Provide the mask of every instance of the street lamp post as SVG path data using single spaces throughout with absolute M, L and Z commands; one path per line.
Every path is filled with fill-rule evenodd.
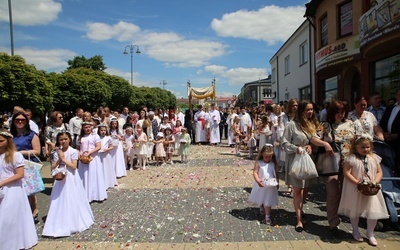
M 127 48 L 129 48 L 129 52 L 131 56 L 131 85 L 134 85 L 133 76 L 133 55 L 134 53 L 139 54 L 141 53 L 139 49 L 139 46 L 137 45 L 127 45 L 124 50 L 123 54 L 127 55 L 128 53 Z M 134 48 L 136 47 L 137 48 L 136 52 L 134 52 Z
M 163 85 L 163 91 L 164 89 L 164 88 L 167 83 L 164 79 L 161 83 L 160 81 L 160 85 Z

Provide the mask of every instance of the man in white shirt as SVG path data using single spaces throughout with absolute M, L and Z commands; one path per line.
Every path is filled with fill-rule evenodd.
M 120 118 L 122 118 L 126 121 L 127 116 L 128 118 L 129 112 L 129 108 L 127 107 L 123 107 L 123 109 L 120 115 Z
M 75 110 L 75 116 L 69 120 L 69 131 L 72 137 L 73 141 L 72 140 L 72 144 L 75 148 L 77 138 L 80 133 L 81 129 L 82 118 L 84 111 L 83 113 L 83 109 L 79 108 Z
M 244 107 L 242 107 L 241 110 L 241 112 L 239 116 L 241 118 L 240 125 L 240 130 L 243 134 L 247 135 L 248 129 L 252 127 L 252 121 L 250 116 L 246 111 Z
M 25 109 L 25 114 L 27 117 L 29 121 L 29 123 L 30 129 L 38 135 L 39 135 L 39 128 L 37 124 L 32 120 L 32 114 L 31 110 L 27 109 Z
M 220 135 L 219 128 L 219 124 L 221 120 L 220 113 L 216 108 L 215 103 L 211 103 L 211 108 L 209 112 L 210 133 L 210 144 L 214 144 L 215 145 L 220 142 Z

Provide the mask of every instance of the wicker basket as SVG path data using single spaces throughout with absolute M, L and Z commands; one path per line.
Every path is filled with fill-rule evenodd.
M 372 196 L 377 194 L 381 188 L 380 184 L 368 183 L 362 182 L 357 185 L 357 190 L 364 195 L 368 196 Z
M 85 164 L 89 164 L 92 160 L 93 158 L 90 156 L 81 156 L 80 161 Z
M 63 180 L 65 178 L 65 174 L 61 172 L 58 173 L 53 176 L 53 178 L 56 180 Z

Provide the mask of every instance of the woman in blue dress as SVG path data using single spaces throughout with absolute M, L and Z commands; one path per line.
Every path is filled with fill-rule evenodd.
M 38 159 L 33 155 L 39 155 L 41 150 L 39 137 L 36 133 L 32 131 L 29 125 L 29 121 L 27 117 L 24 112 L 18 112 L 13 115 L 11 124 L 10 131 L 14 138 L 14 142 L 17 149 L 24 157 L 26 159 L 30 159 L 31 161 L 38 162 Z M 28 197 L 33 216 L 36 217 L 38 214 L 36 195 L 30 195 Z

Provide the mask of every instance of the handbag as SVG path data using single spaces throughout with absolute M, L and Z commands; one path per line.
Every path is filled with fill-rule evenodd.
M 23 185 L 25 189 L 27 195 L 29 196 L 42 191 L 46 189 L 45 188 L 43 180 L 39 171 L 38 163 L 33 164 L 33 163 L 30 159 L 30 152 L 28 155 L 28 159 L 25 163 L 24 170 Z M 37 158 L 37 156 L 33 154 L 36 158 Z
M 304 149 L 300 148 L 300 154 L 296 154 L 290 168 L 289 175 L 293 176 L 298 179 L 303 180 L 307 180 L 313 178 L 318 177 L 318 173 L 316 169 L 316 167 L 313 161 L 310 156 Z
M 319 175 L 335 175 L 339 173 L 340 167 L 342 162 L 341 158 L 341 154 L 338 152 L 334 152 L 334 155 L 327 155 L 326 153 L 320 154 L 317 155 L 317 159 L 315 164 L 316 166 L 317 171 Z
M 316 163 L 315 163 L 318 174 L 323 175 L 335 175 L 339 173 L 342 163 L 341 150 L 341 146 L 338 147 L 335 142 L 335 135 L 333 131 L 332 123 L 328 123 L 331 129 L 331 133 L 332 141 L 330 144 L 334 152 L 334 155 L 330 155 L 326 154 L 326 151 L 324 147 L 318 147 L 318 150 L 316 159 Z

